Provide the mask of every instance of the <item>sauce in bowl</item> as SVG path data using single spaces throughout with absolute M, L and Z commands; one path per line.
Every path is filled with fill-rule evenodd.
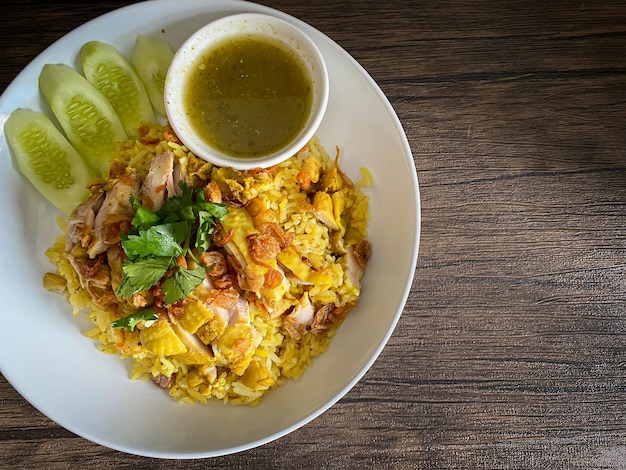
M 174 55 L 165 80 L 165 105 L 168 121 L 179 138 L 195 155 L 219 166 L 245 170 L 271 167 L 295 155 L 315 134 L 324 116 L 329 96 L 329 79 L 323 56 L 311 38 L 296 26 L 282 19 L 263 14 L 243 13 L 224 17 L 210 22 L 188 38 Z
M 312 82 L 302 62 L 295 54 L 278 42 L 266 37 L 251 35 L 244 35 L 226 39 L 203 52 L 191 68 L 183 96 L 183 105 L 193 129 L 203 140 L 227 154 L 237 157 L 258 157 L 268 155 L 282 148 L 304 128 L 311 109 L 312 99 Z

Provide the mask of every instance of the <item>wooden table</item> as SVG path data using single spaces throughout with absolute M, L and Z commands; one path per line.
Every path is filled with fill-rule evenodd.
M 0 377 L 0 467 L 5 468 L 379 468 L 522 468 L 555 469 L 626 468 L 626 231 L 623 218 L 626 211 L 626 2 L 603 0 L 386 1 L 368 0 L 312 2 L 303 0 L 263 0 L 266 4 L 302 19 L 334 39 L 367 69 L 389 98 L 405 128 L 414 156 L 422 195 L 422 238 L 415 280 L 404 312 L 385 350 L 365 377 L 339 402 L 319 418 L 278 441 L 239 454 L 200 461 L 165 461 L 128 455 L 93 444 L 66 431 L 34 409 Z M 5 2 L 2 8 L 0 90 L 4 89 L 22 68 L 51 42 L 88 20 L 132 1 L 49 2 L 31 1 Z

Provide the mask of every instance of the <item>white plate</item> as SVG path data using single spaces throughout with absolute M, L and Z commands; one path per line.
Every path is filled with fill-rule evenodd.
M 118 9 L 81 26 L 50 46 L 23 70 L 0 97 L 0 122 L 3 126 L 9 114 L 19 106 L 47 110 L 38 91 L 37 78 L 44 63 L 66 63 L 76 66 L 80 46 L 91 39 L 112 43 L 128 56 L 138 33 L 164 35 L 174 47 L 180 46 L 186 37 L 205 24 L 229 13 L 254 12 L 273 14 L 301 27 L 317 44 L 326 60 L 330 77 L 330 97 L 326 116 L 317 135 L 332 155 L 336 144 L 341 148 L 343 169 L 355 179 L 359 179 L 361 166 L 370 169 L 374 185 L 366 190 L 370 196 L 370 239 L 374 251 L 365 276 L 359 307 L 348 316 L 326 353 L 317 358 L 299 381 L 290 383 L 269 393 L 258 408 L 238 407 L 216 403 L 205 405 L 179 405 L 150 382 L 128 380 L 128 364 L 98 351 L 93 341 L 80 334 L 91 326 L 84 318 L 75 319 L 63 297 L 43 290 L 42 275 L 52 268 L 44 253 L 60 233 L 55 221 L 59 213 L 46 202 L 17 171 L 3 133 L 0 129 L 0 218 L 4 227 L 0 234 L 0 295 L 4 303 L 0 316 L 0 371 L 24 398 L 47 416 L 75 434 L 108 447 L 129 453 L 159 458 L 196 458 L 222 455 L 252 448 L 280 437 L 311 421 L 338 401 L 363 376 L 386 344 L 401 314 L 412 283 L 419 242 L 420 208 L 418 185 L 410 148 L 398 118 L 385 96 L 364 69 L 328 37 L 297 19 L 266 7 L 240 1 L 154 0 Z

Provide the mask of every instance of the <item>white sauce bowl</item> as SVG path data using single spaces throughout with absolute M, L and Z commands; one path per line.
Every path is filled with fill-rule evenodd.
M 191 35 L 176 53 L 169 68 L 165 82 L 165 104 L 168 120 L 173 129 L 184 144 L 197 156 L 216 165 L 244 170 L 275 165 L 293 156 L 313 137 L 321 122 L 327 107 L 329 84 L 327 68 L 321 53 L 313 41 L 303 32 L 291 23 L 269 15 L 245 13 L 225 17 L 210 23 Z M 302 129 L 293 139 L 278 150 L 268 155 L 257 157 L 238 157 L 226 154 L 201 138 L 194 130 L 184 109 L 184 95 L 190 70 L 204 52 L 224 40 L 248 34 L 268 38 L 279 42 L 282 46 L 291 50 L 300 60 L 307 70 L 312 84 L 312 102 L 310 113 Z

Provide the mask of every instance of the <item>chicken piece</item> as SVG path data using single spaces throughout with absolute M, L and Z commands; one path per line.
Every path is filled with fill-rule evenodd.
M 290 283 L 286 276 L 284 270 L 278 266 L 272 273 L 276 271 L 276 275 L 281 277 L 278 285 L 271 284 L 267 287 L 267 281 L 265 286 L 260 289 L 261 302 L 269 314 L 271 318 L 276 318 L 286 311 L 292 305 L 292 301 L 288 300 L 284 295 L 290 290 Z
M 307 327 L 311 325 L 315 312 L 314 308 L 309 298 L 308 293 L 305 292 L 289 314 L 284 317 L 285 322 L 284 325 L 290 335 L 295 339 L 299 339 Z
M 226 250 L 237 262 L 236 268 L 242 269 L 252 261 L 249 256 L 246 237 L 251 234 L 257 233 L 251 218 L 245 209 L 239 208 L 231 208 L 226 216 L 221 222 L 222 230 L 226 233 L 230 233 L 232 228 L 232 235 L 224 246 Z
M 293 246 L 289 246 L 278 255 L 277 257 L 281 264 L 291 271 L 298 279 L 307 282 L 311 272 L 311 266 L 303 260 L 301 256 Z
M 212 314 L 205 323 L 200 326 L 196 332 L 197 337 L 205 344 L 209 345 L 217 338 L 224 333 L 228 325 L 228 312 L 222 309 L 220 310 L 208 311 Z
M 141 343 L 146 350 L 155 354 L 163 356 L 167 356 L 181 354 L 187 352 L 187 348 L 183 342 L 178 336 L 170 324 L 166 319 L 160 318 L 149 327 L 141 329 L 140 334 L 140 339 Z
M 261 342 L 263 337 L 251 324 L 243 323 L 237 323 L 226 329 L 226 331 L 212 343 L 213 351 L 215 354 L 218 365 L 228 366 L 235 375 L 242 375 L 249 365 L 258 346 Z
M 250 313 L 249 305 L 247 301 L 243 298 L 239 298 L 236 303 L 234 307 L 228 310 L 229 316 L 229 322 L 228 326 L 230 327 L 237 324 L 249 324 L 251 320 Z
M 192 291 L 196 297 L 202 299 L 206 298 L 211 295 L 212 291 L 216 288 L 214 281 L 207 273 L 205 277 L 201 283 Z
M 168 186 L 173 192 L 174 188 L 173 180 L 174 156 L 173 152 L 165 152 L 155 156 L 151 162 L 150 167 L 141 187 L 141 201 L 142 205 L 155 212 L 161 209 L 167 196 L 167 190 Z
M 351 207 L 354 196 L 353 194 L 353 190 L 349 188 L 344 188 L 340 190 L 335 192 L 331 194 L 333 209 L 333 216 L 339 227 L 339 230 L 344 234 L 346 230 L 345 224 L 342 220 L 342 215 L 345 210 Z
M 262 339 L 262 335 L 251 325 L 251 317 L 248 302 L 239 296 L 238 292 L 234 289 L 222 291 L 217 291 L 212 299 L 206 299 L 204 303 L 205 308 L 198 309 L 198 305 L 192 307 L 188 306 L 180 321 L 181 326 L 189 325 L 192 330 L 196 315 L 195 308 L 201 311 L 202 320 L 207 319 L 195 332 L 196 336 L 206 345 L 210 345 L 215 356 L 217 365 L 228 366 L 239 375 L 243 373 L 249 364 L 253 354 Z
M 209 344 L 222 334 L 231 322 L 236 310 L 241 307 L 239 293 L 234 289 L 226 289 L 222 290 L 214 289 L 205 298 L 189 302 L 185 305 L 183 314 L 180 320 L 181 324 L 190 332 L 196 334 L 205 344 Z
M 322 291 L 330 288 L 333 283 L 333 278 L 327 273 L 314 270 L 311 265 L 302 259 L 302 257 L 292 245 L 290 245 L 277 255 L 277 260 L 304 284 L 312 284 L 318 286 Z
M 347 278 L 355 288 L 360 289 L 361 285 L 361 280 L 368 261 L 371 256 L 371 244 L 366 240 L 362 240 L 355 245 L 348 247 L 347 252 L 341 259 L 341 264 L 343 265 Z
M 180 322 L 186 331 L 195 334 L 201 326 L 211 319 L 215 315 L 201 300 L 190 298 L 184 302 L 183 309 L 183 313 L 180 318 Z
M 74 245 L 79 244 L 84 248 L 88 247 L 92 239 L 96 214 L 100 208 L 104 199 L 105 195 L 103 191 L 97 191 L 91 195 L 88 199 L 75 208 L 69 217 L 66 224 L 67 240 L 65 250 L 69 252 Z
M 269 269 L 275 267 L 275 261 L 268 266 L 257 264 L 252 258 L 248 243 L 248 236 L 254 236 L 258 233 L 248 212 L 242 208 L 232 208 L 221 223 L 224 231 L 232 232 L 232 237 L 228 240 L 224 246 L 227 252 L 234 260 L 233 267 L 239 276 L 240 286 L 243 290 L 256 291 L 265 283 L 265 275 Z
M 333 208 L 333 199 L 327 192 L 318 192 L 314 195 L 312 206 L 313 212 L 317 219 L 332 230 L 339 230 L 339 226 Z
M 126 256 L 121 246 L 119 245 L 113 245 L 108 248 L 106 252 L 107 260 L 110 270 L 110 280 L 113 291 L 116 292 L 120 282 L 121 282 L 123 275 L 123 271 L 122 269 Z
M 253 264 L 247 264 L 240 275 L 238 275 L 238 284 L 241 289 L 252 292 L 258 292 L 263 286 L 265 282 L 265 278 L 264 274 L 258 273 Z
M 87 251 L 90 259 L 105 251 L 110 246 L 120 241 L 120 231 L 128 231 L 135 210 L 131 203 L 131 197 L 136 197 L 139 191 L 140 183 L 140 179 L 136 172 L 130 170 L 129 172 L 119 175 L 107 192 L 103 202 L 95 217 L 94 223 L 93 238 Z
M 210 384 L 214 384 L 218 377 L 218 371 L 217 366 L 213 365 L 214 366 L 203 365 L 200 369 L 200 373 L 205 377 Z
M 170 178 L 167 179 L 166 188 L 168 198 L 176 196 L 182 196 L 182 189 L 180 183 L 185 181 L 184 172 L 183 168 L 179 161 L 175 163 L 175 164 Z
M 269 389 L 276 381 L 268 369 L 258 361 L 252 361 L 242 376 L 240 380 L 241 383 L 252 390 L 257 391 Z
M 79 258 L 70 252 L 66 254 L 67 259 L 77 274 L 80 283 L 82 287 L 89 295 L 94 303 L 100 307 L 103 308 L 112 303 L 116 303 L 117 299 L 111 288 L 110 271 L 105 262 L 106 254 L 102 253 L 92 260 Z
M 207 347 L 198 337 L 190 333 L 174 318 L 170 316 L 170 323 L 173 330 L 186 348 L 186 352 L 180 354 L 176 354 L 175 357 L 178 361 L 184 364 L 200 364 L 215 365 L 215 359 L 212 350 Z

